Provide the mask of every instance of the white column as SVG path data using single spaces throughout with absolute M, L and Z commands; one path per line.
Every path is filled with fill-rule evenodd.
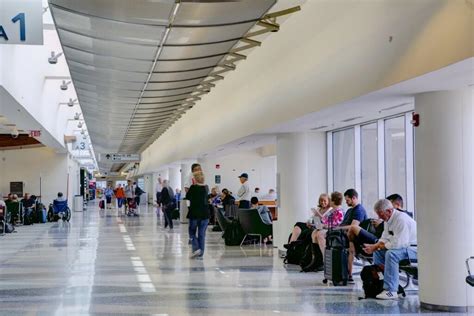
M 187 184 L 189 175 L 190 176 L 192 163 L 182 163 L 181 166 L 181 191 L 182 199 L 185 197 L 186 193 L 184 189 L 184 185 Z M 188 219 L 186 218 L 187 214 L 187 204 L 182 202 L 180 206 L 180 221 L 183 225 L 184 224 L 188 223 Z
M 278 195 L 279 200 L 278 219 L 273 225 L 274 245 L 283 251 L 283 245 L 287 243 L 288 237 L 295 223 L 301 221 L 305 222 L 310 215 L 310 205 L 314 206 L 318 194 L 326 191 L 327 186 L 326 181 L 326 139 L 324 133 L 296 133 L 278 135 L 277 140 L 277 186 L 279 190 Z
M 188 177 L 189 177 L 191 173 L 191 169 L 192 163 L 182 163 L 181 166 L 181 188 L 183 196 L 184 196 L 185 192 L 184 190 L 184 186 L 188 181 Z
M 171 166 L 173 167 L 168 168 L 168 176 L 169 184 L 173 189 L 174 190 L 177 188 L 181 189 L 181 178 L 180 167 L 176 166 Z
M 144 177 L 145 188 L 143 189 L 145 190 L 147 199 L 146 199 L 148 204 L 153 204 L 153 201 L 155 196 L 154 183 L 153 184 L 154 179 L 153 174 L 145 174 Z
M 474 132 L 473 128 L 474 116 L 474 89 L 465 90 L 432 92 L 420 94 L 415 97 L 415 110 L 420 116 L 420 126 L 415 129 L 415 165 L 417 226 L 418 230 L 419 294 L 422 307 L 431 309 L 467 312 L 467 306 L 474 306 L 474 289 L 465 283 L 466 272 L 465 261 L 467 257 L 474 255 L 474 214 L 472 201 L 474 194 L 473 184 L 474 174 Z

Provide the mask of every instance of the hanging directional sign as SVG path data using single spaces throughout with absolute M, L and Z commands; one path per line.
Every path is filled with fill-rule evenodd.
M 42 1 L 34 0 L 0 0 L 0 44 L 12 44 L 35 45 L 43 45 L 43 14 Z
M 109 153 L 107 154 L 100 154 L 100 161 L 108 162 L 139 162 L 140 160 L 140 154 L 127 154 L 113 153 Z

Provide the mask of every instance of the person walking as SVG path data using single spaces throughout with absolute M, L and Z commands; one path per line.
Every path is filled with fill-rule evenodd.
M 113 190 L 111 186 L 112 185 L 108 185 L 106 189 L 105 187 L 104 194 L 106 198 L 106 206 L 109 210 L 111 207 L 112 198 L 113 194 Z
M 115 191 L 115 195 L 117 200 L 117 205 L 118 209 L 121 209 L 123 205 L 125 197 L 125 193 L 123 188 L 121 184 L 119 184 Z
M 175 208 L 176 208 L 175 199 L 174 195 L 173 190 L 169 185 L 167 180 L 163 180 L 162 184 L 163 188 L 161 192 L 161 197 L 162 209 L 164 214 L 165 222 L 164 228 L 170 227 L 170 230 L 173 229 L 172 213 Z
M 201 170 L 193 174 L 195 180 L 195 184 L 192 184 L 186 194 L 186 199 L 190 201 L 189 211 L 187 217 L 189 220 L 189 230 L 192 247 L 192 251 L 191 258 L 202 259 L 204 253 L 206 230 L 209 223 L 210 214 L 209 209 L 208 200 L 209 190 L 208 186 L 204 184 L 204 175 Z
M 141 196 L 142 194 L 147 193 L 141 189 L 135 181 L 134 183 L 135 191 L 134 189 L 135 195 L 135 201 L 138 207 L 140 206 L 140 202 Z

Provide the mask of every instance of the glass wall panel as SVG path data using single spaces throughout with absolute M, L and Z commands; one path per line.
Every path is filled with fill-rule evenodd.
M 354 128 L 333 132 L 333 189 L 342 193 L 346 190 L 355 186 L 355 175 L 354 132 Z
M 373 206 L 378 198 L 378 161 L 377 138 L 377 123 L 374 123 L 361 126 L 361 169 L 362 175 L 361 180 L 361 188 L 362 204 L 366 209 L 369 216 L 374 217 Z
M 397 117 L 395 118 L 385 120 L 385 182 L 386 194 L 389 195 L 395 193 L 401 194 L 406 202 L 406 153 L 405 140 L 406 136 L 405 131 L 405 121 L 404 117 Z

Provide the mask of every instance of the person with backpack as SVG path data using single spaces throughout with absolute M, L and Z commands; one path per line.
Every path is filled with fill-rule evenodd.
M 170 227 L 170 230 L 173 229 L 172 213 L 173 211 L 176 207 L 174 193 L 173 189 L 169 186 L 168 181 L 169 180 L 163 180 L 162 182 L 163 188 L 161 192 L 161 197 L 162 209 L 164 214 L 165 222 L 164 228 Z
M 140 201 L 141 195 L 145 193 L 137 184 L 138 183 L 134 182 L 135 192 L 135 201 L 138 207 L 140 205 Z
M 409 215 L 394 208 L 391 202 L 386 199 L 380 199 L 374 206 L 374 210 L 380 218 L 385 222 L 383 234 L 376 244 L 365 244 L 363 249 L 368 255 L 373 253 L 374 259 L 374 264 L 379 266 L 384 265 L 384 280 L 383 291 L 375 297 L 378 299 L 389 300 L 399 299 L 397 294 L 399 282 L 399 261 L 406 259 L 417 259 L 417 251 L 410 246 L 416 244 L 416 223 Z

